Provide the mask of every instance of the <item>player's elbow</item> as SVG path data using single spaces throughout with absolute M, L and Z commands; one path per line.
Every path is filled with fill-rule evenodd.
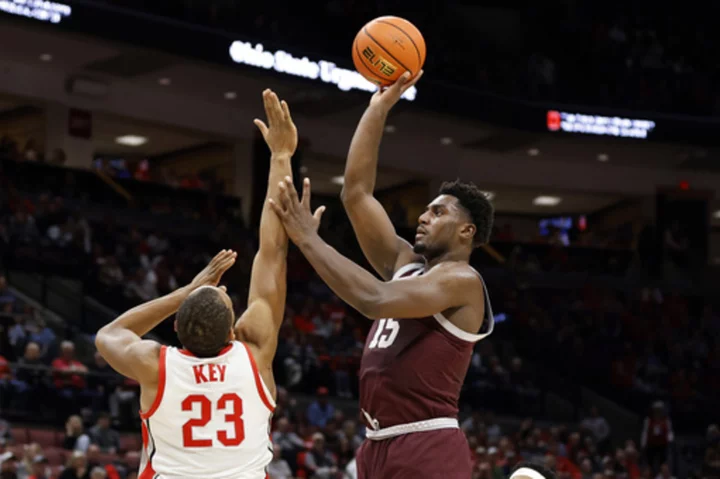
M 105 327 L 102 327 L 98 332 L 95 337 L 94 343 L 97 350 L 104 357 L 104 353 L 108 340 L 108 334 Z
M 362 187 L 362 185 L 349 183 L 349 177 L 346 178 L 346 182 L 341 191 L 340 197 L 343 204 L 346 209 L 349 209 L 361 203 L 362 200 L 369 195 L 372 195 L 372 191 Z
M 383 319 L 387 317 L 385 314 L 386 311 L 385 302 L 381 294 L 368 294 L 359 301 L 358 311 L 364 316 L 373 320 Z

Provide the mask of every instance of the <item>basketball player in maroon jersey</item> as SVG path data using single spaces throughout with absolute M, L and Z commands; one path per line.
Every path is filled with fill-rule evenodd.
M 378 320 L 372 326 L 365 347 L 360 370 L 360 405 L 368 427 L 367 440 L 357 452 L 358 477 L 364 479 L 387 479 L 422 478 L 467 479 L 472 475 L 469 447 L 457 421 L 459 394 L 470 362 L 474 343 L 492 332 L 494 319 L 482 277 L 468 264 L 473 248 L 488 241 L 493 221 L 493 208 L 487 198 L 475 185 L 458 181 L 443 184 L 439 194 L 420 217 L 414 246 L 397 236 L 387 214 L 373 195 L 380 142 L 388 111 L 415 82 L 403 77 L 396 84 L 374 95 L 358 126 L 350 148 L 345 174 L 343 201 L 364 254 L 384 281 L 380 280 L 327 245 L 317 234 L 322 208 L 313 215 L 310 211 L 310 189 L 307 180 L 301 202 L 289 178 L 281 185 L 278 201 L 270 200 L 285 226 L 288 235 L 331 289 L 341 298 L 367 317 Z

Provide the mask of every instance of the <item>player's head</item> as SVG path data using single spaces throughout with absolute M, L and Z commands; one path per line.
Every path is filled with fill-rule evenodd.
M 443 183 L 440 188 L 439 194 L 428 206 L 426 210 L 420 217 L 415 240 L 414 251 L 429 259 L 440 256 L 448 252 L 466 249 L 470 252 L 473 248 L 488 242 L 492 227 L 494 212 L 493 207 L 485 194 L 474 183 L 457 181 Z
M 217 355 L 228 343 L 233 337 L 234 312 L 230 298 L 222 289 L 210 286 L 204 286 L 192 292 L 181 305 L 177 313 L 175 326 L 179 341 L 189 352 L 199 357 L 212 357 Z
M 519 463 L 513 470 L 509 478 L 510 479 L 556 479 L 556 475 L 548 469 L 540 465 L 531 463 Z

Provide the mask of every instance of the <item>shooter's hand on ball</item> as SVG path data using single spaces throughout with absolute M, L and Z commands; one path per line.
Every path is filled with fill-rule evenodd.
M 423 70 L 421 70 L 415 77 L 411 78 L 411 73 L 409 72 L 404 73 L 395 83 L 388 87 L 382 87 L 373 95 L 370 102 L 370 106 L 380 108 L 387 112 L 397 103 L 405 92 L 419 81 L 423 74 Z

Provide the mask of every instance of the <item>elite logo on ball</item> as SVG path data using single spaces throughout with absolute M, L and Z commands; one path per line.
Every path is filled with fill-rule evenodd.
M 387 60 L 374 52 L 371 46 L 366 46 L 362 52 L 363 56 L 367 59 L 369 63 L 375 67 L 382 74 L 389 77 L 393 75 L 396 71 L 397 67 Z

